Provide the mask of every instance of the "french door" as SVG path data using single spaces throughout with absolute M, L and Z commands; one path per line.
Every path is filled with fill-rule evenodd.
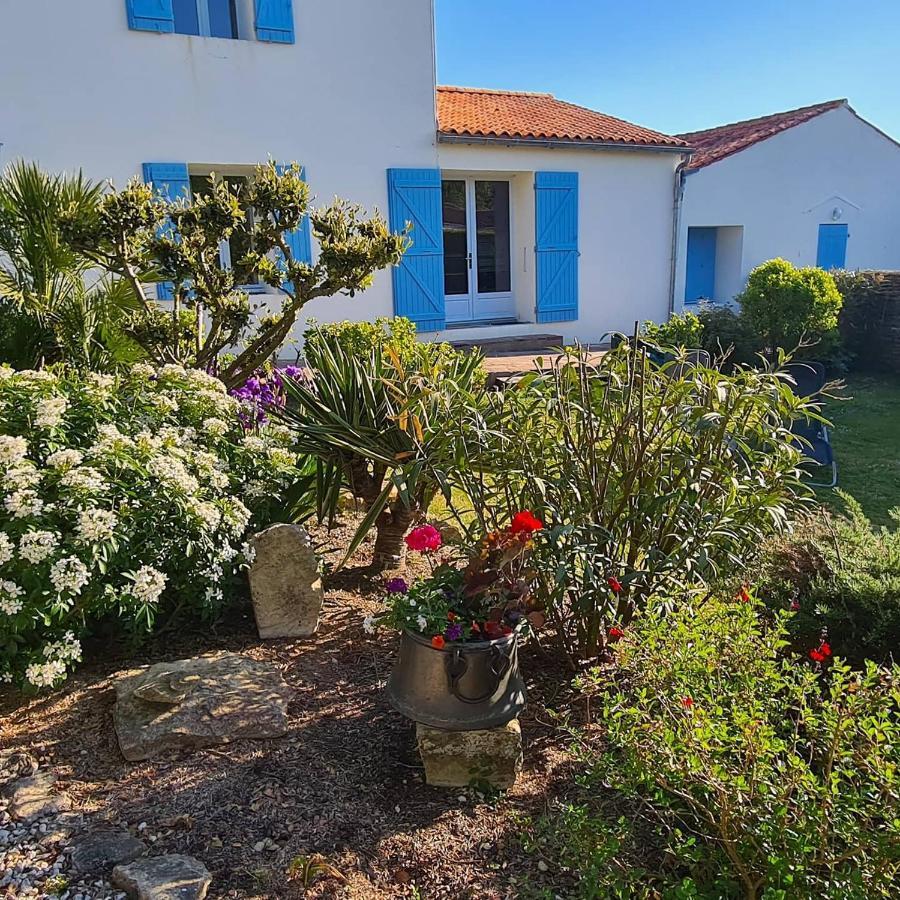
M 484 180 L 473 178 L 453 178 L 442 180 L 445 305 L 447 324 L 457 323 L 515 320 L 516 313 L 511 282 L 511 247 L 510 182 L 501 180 Z

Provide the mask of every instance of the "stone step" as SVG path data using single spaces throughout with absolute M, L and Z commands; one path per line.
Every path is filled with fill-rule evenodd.
M 557 334 L 530 334 L 485 338 L 462 338 L 448 342 L 455 348 L 461 350 L 466 350 L 477 348 L 483 351 L 486 356 L 492 357 L 506 355 L 519 355 L 557 349 L 564 345 L 564 338 Z

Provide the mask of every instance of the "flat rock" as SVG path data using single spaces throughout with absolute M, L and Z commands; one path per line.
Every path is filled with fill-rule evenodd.
M 287 706 L 292 693 L 275 666 L 230 653 L 219 653 L 211 655 L 155 665 L 123 673 L 115 682 L 116 700 L 113 712 L 114 725 L 122 755 L 130 761 L 146 760 L 179 749 L 194 749 L 225 744 L 237 740 L 282 737 L 287 731 Z
M 472 785 L 488 785 L 503 790 L 512 787 L 521 769 L 523 759 L 521 729 L 517 718 L 503 726 L 491 729 L 467 731 L 449 731 L 418 724 L 416 730 L 418 749 L 424 765 L 427 785 L 460 788 Z
M 306 530 L 299 525 L 277 524 L 256 535 L 252 541 L 255 557 L 249 576 L 255 618 L 261 638 L 308 637 L 317 631 L 323 600 L 323 590 L 318 559 Z
M 114 866 L 135 860 L 145 852 L 146 845 L 126 831 L 97 831 L 83 836 L 76 841 L 71 854 L 72 866 L 78 874 L 104 874 Z
M 206 897 L 212 879 L 209 872 L 201 862 L 193 857 L 181 855 L 168 855 L 138 860 L 127 865 L 115 866 L 112 875 L 112 883 L 123 890 L 134 900 L 201 900 Z
M 7 811 L 11 817 L 29 823 L 43 817 L 60 813 L 70 808 L 70 801 L 66 795 L 55 791 L 56 777 L 50 773 L 38 772 L 37 774 L 17 779 L 6 784 L 3 789 L 3 794 L 8 800 Z

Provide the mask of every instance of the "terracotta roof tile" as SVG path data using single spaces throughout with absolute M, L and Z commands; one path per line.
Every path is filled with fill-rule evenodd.
M 439 132 L 445 135 L 511 139 L 612 143 L 679 148 L 688 146 L 684 141 L 589 109 L 559 100 L 551 94 L 440 86 L 436 89 Z
M 715 162 L 786 130 L 806 122 L 828 111 L 847 105 L 847 99 L 839 99 L 704 130 L 677 135 L 694 148 L 695 152 L 687 169 L 697 169 Z

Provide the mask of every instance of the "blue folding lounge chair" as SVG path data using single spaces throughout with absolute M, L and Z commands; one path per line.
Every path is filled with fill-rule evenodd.
M 803 440 L 798 441 L 808 461 L 831 470 L 831 480 L 827 483 L 810 482 L 815 486 L 824 487 L 835 487 L 838 482 L 838 470 L 831 443 L 827 426 L 814 420 L 798 419 L 792 425 L 792 433 Z M 822 390 L 826 382 L 825 366 L 817 362 L 791 363 L 786 366 L 786 370 L 796 383 L 790 386 L 796 395 L 804 398 L 813 396 Z

